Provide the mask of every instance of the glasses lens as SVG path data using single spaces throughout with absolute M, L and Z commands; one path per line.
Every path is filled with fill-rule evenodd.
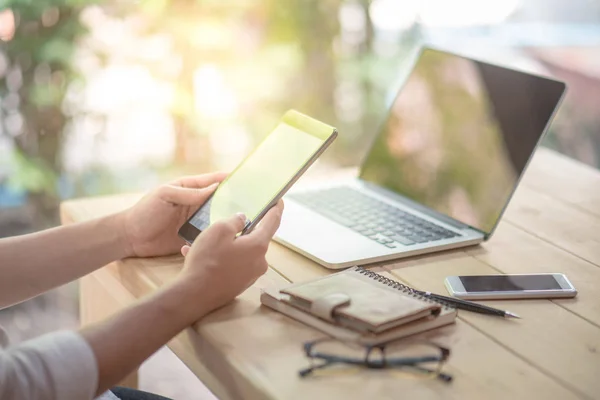
M 369 348 L 352 342 L 344 342 L 332 339 L 318 342 L 313 345 L 311 353 L 313 366 L 320 365 L 321 373 L 326 370 L 330 373 L 334 371 L 341 372 L 357 372 L 367 366 L 374 368 L 388 367 L 392 371 L 417 378 L 433 378 L 438 377 L 445 358 L 443 350 L 433 344 L 425 342 L 402 342 L 395 344 L 389 344 L 385 346 Z
M 408 373 L 418 378 L 431 378 L 438 375 L 445 361 L 445 356 L 443 350 L 433 344 L 425 342 L 406 342 L 388 346 L 386 350 L 386 356 L 388 365 L 394 367 L 398 370 L 404 373 Z

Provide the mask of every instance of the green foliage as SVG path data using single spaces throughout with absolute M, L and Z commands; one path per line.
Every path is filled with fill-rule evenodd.
M 62 172 L 60 157 L 65 139 L 63 131 L 70 121 L 62 110 L 67 91 L 76 79 L 82 79 L 73 68 L 72 59 L 86 31 L 79 16 L 89 5 L 98 4 L 107 18 L 140 36 L 140 42 L 155 35 L 168 41 L 168 59 L 137 59 L 134 54 L 124 63 L 137 63 L 149 71 L 153 79 L 169 85 L 172 97 L 169 104 L 177 141 L 173 168 L 193 166 L 197 172 L 214 166 L 209 147 L 221 127 L 241 126 L 255 144 L 270 131 L 283 112 L 292 107 L 339 127 L 341 134 L 336 144 L 324 157 L 336 163 L 351 164 L 357 161 L 357 152 L 365 149 L 383 111 L 387 82 L 395 76 L 399 57 L 383 59 L 374 51 L 372 25 L 368 17 L 365 21 L 366 36 L 354 51 L 345 53 L 335 46 L 340 40 L 339 11 L 347 0 L 144 0 L 137 1 L 57 0 L 0 0 L 0 7 L 12 8 L 18 20 L 17 32 L 12 40 L 2 44 L 0 51 L 7 56 L 11 68 L 16 67 L 22 71 L 22 87 L 18 90 L 20 113 L 25 123 L 23 131 L 15 140 L 19 154 L 15 163 L 25 171 L 13 177 L 13 183 L 34 190 L 51 192 Z M 212 122 L 209 107 L 199 111 L 194 92 L 196 70 L 207 66 L 217 71 L 225 89 L 212 88 L 216 102 L 231 94 L 236 108 L 231 117 L 217 117 Z M 340 85 L 360 90 L 359 115 L 345 121 L 336 108 Z M 102 173 L 97 170 L 83 172 L 81 179 L 91 180 Z M 9 91 L 5 79 L 0 76 L 0 99 Z M 360 0 L 359 4 L 368 16 L 369 0 Z M 146 172 L 155 173 L 156 166 L 141 166 Z M 100 63 L 110 59 L 109 55 L 96 55 Z M 90 187 L 77 181 L 76 187 Z M 107 189 L 104 184 L 92 187 Z
M 29 98 L 32 104 L 40 108 L 44 108 L 52 106 L 60 106 L 64 93 L 64 88 L 56 85 L 33 85 L 29 93 Z
M 44 160 L 28 156 L 17 150 L 12 155 L 10 163 L 14 172 L 8 179 L 8 186 L 17 191 L 25 191 L 33 193 L 44 193 L 50 195 L 55 195 L 56 191 L 54 183 L 57 179 L 55 172 L 47 168 Z
M 0 52 L 8 60 L 8 69 L 19 72 L 20 80 L 8 82 L 8 75 L 0 76 L 0 98 L 4 98 L 10 91 L 15 92 L 20 101 L 18 110 L 24 122 L 21 132 L 16 132 L 16 136 L 8 136 L 14 140 L 14 149 L 9 161 L 11 173 L 7 184 L 18 191 L 25 191 L 36 195 L 29 198 L 37 209 L 45 214 L 44 223 L 57 223 L 57 181 L 63 170 L 59 156 L 64 142 L 64 129 L 69 120 L 62 110 L 62 105 L 70 83 L 75 79 L 81 79 L 73 68 L 72 60 L 78 41 L 87 31 L 78 18 L 83 8 L 98 1 L 91 0 L 0 0 L 0 9 L 11 9 L 15 16 L 16 30 L 12 39 L 7 42 L 0 43 Z M 0 110 L 2 114 L 11 113 L 16 110 Z

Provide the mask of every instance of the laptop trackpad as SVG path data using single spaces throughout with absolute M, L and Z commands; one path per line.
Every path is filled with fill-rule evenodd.
M 382 245 L 366 238 L 357 233 L 322 216 L 290 200 L 286 200 L 285 209 L 280 227 L 276 234 L 276 239 L 290 246 L 330 264 L 336 264 L 389 254 L 393 251 L 396 252 L 401 249 L 389 249 Z

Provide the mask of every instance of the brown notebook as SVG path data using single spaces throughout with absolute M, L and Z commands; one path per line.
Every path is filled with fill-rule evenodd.
M 341 339 L 356 340 L 371 344 L 385 342 L 454 322 L 456 315 L 456 310 L 419 295 L 407 286 L 360 267 L 355 267 L 316 280 L 291 285 L 279 290 L 265 290 L 261 296 L 261 302 L 271 308 Z

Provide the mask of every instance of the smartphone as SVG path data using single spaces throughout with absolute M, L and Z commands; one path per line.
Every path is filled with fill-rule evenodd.
M 450 276 L 445 279 L 446 286 L 450 294 L 458 298 L 479 300 L 488 299 L 545 298 L 568 298 L 577 296 L 577 291 L 564 274 L 558 273 L 549 273 L 547 274 L 522 274 L 502 275 L 460 276 Z
M 216 221 L 228 218 L 237 213 L 244 213 L 247 218 L 246 224 L 241 234 L 246 234 L 252 231 L 271 207 L 275 205 L 287 191 L 318 158 L 337 137 L 337 130 L 333 127 L 294 110 L 286 112 L 277 126 L 233 171 L 217 188 L 211 196 L 186 222 L 179 230 L 179 235 L 190 245 L 198 235 Z

